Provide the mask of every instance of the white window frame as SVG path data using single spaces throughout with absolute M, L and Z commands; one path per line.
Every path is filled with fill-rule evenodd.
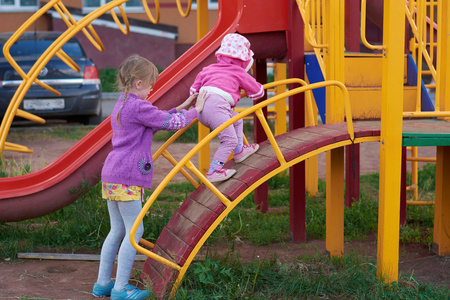
M 20 4 L 20 0 L 12 0 L 14 1 L 14 5 L 5 5 L 0 4 L 0 13 L 9 12 L 36 12 L 39 8 L 39 0 L 36 0 L 36 5 L 34 6 L 23 6 Z
M 214 2 L 211 2 L 214 0 L 208 0 L 208 10 L 218 10 L 218 0 Z M 197 10 L 197 4 L 195 0 L 193 0 L 192 6 L 191 9 L 193 10 Z
M 139 6 L 137 6 L 127 7 L 127 3 L 126 1 L 123 5 L 124 11 L 127 13 L 140 13 L 145 12 L 145 10 L 143 6 L 141 1 Z M 82 9 L 82 13 L 85 14 L 89 13 L 95 10 L 109 2 L 111 1 L 101 0 L 100 1 L 100 6 L 96 7 L 89 7 L 85 6 L 84 0 L 82 2 L 83 7 Z M 120 13 L 120 10 L 117 8 L 113 9 L 116 13 Z

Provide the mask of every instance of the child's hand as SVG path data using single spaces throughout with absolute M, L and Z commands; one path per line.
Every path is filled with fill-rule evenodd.
M 186 105 L 185 108 L 186 109 L 190 107 L 195 104 L 195 100 L 197 99 L 198 95 L 198 93 L 196 93 L 192 95 L 187 98 L 187 100 L 181 105 Z
M 176 108 L 177 112 L 181 111 L 183 109 L 187 109 L 192 106 L 195 102 L 196 97 L 197 99 L 198 93 L 195 93 L 187 98 L 182 104 L 177 107 Z
M 203 109 L 204 105 L 204 104 L 206 100 L 209 96 L 209 94 L 204 90 L 198 95 L 197 100 L 195 106 L 195 108 L 199 114 Z

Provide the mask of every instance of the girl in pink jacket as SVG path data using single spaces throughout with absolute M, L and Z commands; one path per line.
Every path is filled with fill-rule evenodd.
M 221 46 L 216 53 L 217 63 L 207 66 L 199 73 L 190 89 L 191 96 L 202 91 L 207 91 L 209 95 L 202 112 L 198 114 L 198 120 L 205 126 L 213 130 L 215 129 L 237 114 L 233 109 L 240 99 L 240 92 L 242 88 L 245 91 L 248 97 L 253 100 L 261 98 L 264 94 L 264 90 L 261 84 L 256 81 L 252 76 L 247 73 L 253 63 L 253 53 L 250 49 L 250 42 L 244 37 L 238 34 L 235 33 L 231 34 L 227 34 L 222 41 Z M 236 170 L 223 168 L 223 165 L 234 150 L 234 159 L 236 163 L 241 162 L 257 151 L 259 148 L 259 144 L 243 145 L 243 121 L 241 119 L 218 134 L 220 141 L 220 146 L 216 152 L 210 165 L 207 177 L 211 182 L 224 181 L 236 174 Z

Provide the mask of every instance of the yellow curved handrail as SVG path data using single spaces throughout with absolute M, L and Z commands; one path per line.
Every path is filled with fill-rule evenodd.
M 18 110 L 19 105 L 32 84 L 36 84 L 56 95 L 62 95 L 59 91 L 40 81 L 37 76 L 49 59 L 55 55 L 70 67 L 79 72 L 80 68 L 61 48 L 68 40 L 81 30 L 95 48 L 102 52 L 105 48 L 104 45 L 93 27 L 91 23 L 101 15 L 109 11 L 118 26 L 119 30 L 126 35 L 130 33 L 130 27 L 128 18 L 122 5 L 129 0 L 114 0 L 93 11 L 77 22 L 63 3 L 62 0 L 52 0 L 48 2 L 35 13 L 15 32 L 5 44 L 3 48 L 4 55 L 11 65 L 23 79 L 16 92 L 11 100 L 4 117 L 0 126 L 0 156 L 5 148 L 5 150 L 15 151 L 20 148 L 20 152 L 31 152 L 33 151 L 25 147 L 21 147 L 11 146 L 11 143 L 6 144 L 6 138 L 14 116 L 19 116 L 41 123 L 45 123 L 45 120 L 32 114 Z M 15 61 L 9 53 L 11 47 L 18 39 L 31 25 L 52 7 L 59 15 L 68 28 L 43 54 L 40 58 L 33 66 L 28 73 L 25 73 Z M 155 24 L 159 22 L 160 16 L 160 7 L 159 0 L 155 0 L 156 14 L 156 19 L 151 13 L 146 0 L 143 0 L 142 3 L 148 17 Z M 191 10 L 192 4 L 192 0 L 188 0 L 188 6 L 185 13 L 182 9 L 181 1 L 177 0 L 178 10 L 183 17 L 187 17 Z M 114 10 L 115 8 L 119 9 L 125 26 L 123 26 Z M 163 156 L 173 163 L 175 162 L 168 152 L 163 152 Z M 186 178 L 193 183 L 192 177 L 184 171 L 181 171 Z
M 178 162 L 171 156 L 167 149 L 170 145 L 174 143 L 178 138 L 179 137 L 191 127 L 199 121 L 195 119 L 186 127 L 180 130 L 179 130 L 170 137 L 156 152 L 152 157 L 153 161 L 155 161 L 161 156 L 165 157 L 173 166 L 176 166 Z M 200 185 L 192 176 L 183 169 L 181 169 L 180 172 L 195 188 L 198 188 Z
M 374 50 L 382 50 L 386 49 L 386 46 L 384 45 L 373 45 L 368 42 L 366 38 L 366 1 L 368 0 L 361 0 L 361 32 L 360 30 L 361 39 L 364 45 L 368 48 Z
M 10 143 L 6 144 L 6 138 L 14 117 L 19 116 L 41 123 L 46 121 L 32 114 L 19 110 L 19 106 L 33 82 L 55 94 L 60 95 L 58 91 L 37 79 L 38 75 L 52 57 L 56 55 L 69 66 L 75 70 L 79 70 L 79 66 L 65 53 L 61 49 L 63 45 L 71 39 L 74 35 L 80 31 L 87 32 L 91 41 L 100 51 L 104 48 L 98 36 L 90 23 L 101 15 L 128 1 L 129 0 L 114 0 L 95 10 L 84 17 L 80 21 L 76 22 L 61 0 L 52 0 L 45 5 L 24 23 L 10 38 L 5 44 L 3 48 L 3 53 L 5 58 L 23 79 L 10 102 L 0 127 L 0 156 L 4 149 L 14 151 L 18 149 L 22 152 L 31 152 L 33 151 L 25 147 L 19 147 L 15 146 Z M 51 8 L 54 8 L 61 16 L 68 27 L 44 52 L 27 73 L 23 71 L 10 54 L 10 50 L 12 46 L 27 29 L 38 19 Z M 129 27 L 127 18 L 124 17 L 125 26 Z M 89 29 L 93 37 L 86 31 L 86 27 Z
M 65 23 L 68 28 L 70 28 L 76 26 L 77 24 L 76 20 L 75 20 L 67 9 L 61 1 L 59 1 L 55 4 L 54 8 L 60 15 L 62 19 Z M 100 51 L 104 51 L 104 46 L 100 39 L 98 35 L 93 28 L 91 24 L 90 25 L 89 23 L 88 28 L 91 33 L 90 33 L 84 28 L 82 28 L 82 31 L 92 44 Z M 68 19 L 66 17 L 67 15 Z
M 187 168 L 199 178 L 201 182 L 217 196 L 227 208 L 232 207 L 237 204 L 228 200 L 192 163 L 190 160 L 206 143 L 208 143 L 223 130 L 232 124 L 250 114 L 255 113 L 260 121 L 269 140 L 274 150 L 282 168 L 287 168 L 292 162 L 287 163 L 284 158 L 271 130 L 262 112 L 263 108 L 278 101 L 299 93 L 310 91 L 314 89 L 333 85 L 340 88 L 344 96 L 344 102 L 348 131 L 351 141 L 354 142 L 354 134 L 350 106 L 349 96 L 345 85 L 338 81 L 325 81 L 296 88 L 277 95 L 271 98 L 246 109 L 217 128 L 209 134 L 192 149 L 186 155 L 169 173 L 154 191 L 143 207 L 135 221 L 131 229 L 130 236 L 130 242 L 135 249 L 149 257 L 173 269 L 180 271 L 178 278 L 172 291 L 174 291 L 180 282 L 192 259 L 191 257 L 195 256 L 201 245 L 197 244 L 194 250 L 189 257 L 188 261 L 182 267 L 177 264 L 154 253 L 137 244 L 134 238 L 139 225 L 148 211 L 164 188 L 170 181 L 183 167 Z M 212 227 L 207 232 L 212 232 Z M 264 178 L 267 180 L 267 174 Z
M 418 71 L 417 78 L 417 90 L 418 90 L 416 98 L 416 112 L 421 112 L 421 92 L 420 94 L 421 87 L 420 83 L 423 75 L 428 74 L 432 75 L 433 80 L 437 81 L 437 68 L 433 65 L 434 53 L 433 47 L 437 44 L 433 44 L 434 35 L 430 32 L 430 44 L 429 42 L 430 50 L 427 49 L 427 34 L 426 30 L 427 26 L 427 10 L 425 1 L 406 1 L 405 13 L 410 25 L 410 27 L 414 37 L 410 42 L 410 48 L 414 49 L 410 51 L 417 54 L 413 55 L 413 57 L 416 62 Z M 434 106 L 436 112 L 440 112 L 440 101 L 435 101 Z M 434 28 L 432 20 L 428 20 L 430 23 L 430 31 L 432 32 L 438 28 Z M 429 71 L 424 71 L 422 66 L 423 64 L 423 59 L 428 67 Z M 414 13 L 416 14 L 416 18 L 414 18 Z M 417 58 L 424 58 L 420 59 Z
M 142 0 L 142 4 L 148 17 L 152 23 L 156 24 L 159 22 L 160 16 L 160 9 L 159 0 L 155 0 L 156 18 L 154 18 L 151 12 L 147 2 L 146 0 Z
M 81 68 L 65 53 L 61 48 L 60 50 L 56 52 L 56 56 L 62 60 L 64 62 L 70 67 L 77 72 L 80 72 L 81 70 Z
M 181 0 L 176 0 L 177 6 L 179 12 L 182 17 L 186 17 L 189 16 L 191 9 L 192 4 L 192 0 L 188 0 L 188 5 L 186 11 L 187 12 L 183 12 L 181 2 Z
M 297 78 L 291 78 L 289 79 L 285 79 L 276 81 L 269 83 L 264 84 L 263 87 L 266 90 L 282 85 L 295 84 L 300 84 L 301 86 L 305 86 L 309 84 L 305 81 L 301 79 Z M 307 91 L 306 98 L 306 104 L 307 102 L 306 108 L 308 116 L 310 120 L 314 120 L 314 115 L 312 99 L 312 91 Z M 241 92 L 241 98 L 247 96 L 245 92 Z
M 119 5 L 118 7 L 121 13 L 121 15 L 124 21 L 125 25 L 126 28 L 123 27 L 121 23 L 113 9 L 110 10 L 110 14 L 111 14 L 114 20 L 123 34 L 128 35 L 130 31 L 130 28 L 128 19 L 123 8 L 123 5 Z
M 319 43 L 319 41 L 324 41 L 325 35 L 323 32 L 327 25 L 327 20 L 325 17 L 325 0 L 319 1 L 319 4 L 316 4 L 316 0 L 312 1 L 308 0 L 296 0 L 298 8 L 303 20 L 304 26 L 304 36 L 309 45 L 312 47 L 317 58 L 320 68 L 325 79 L 326 79 L 326 68 L 325 63 L 323 57 L 323 51 L 330 46 L 326 43 Z M 314 27 L 316 28 L 314 31 Z
M 305 38 L 310 45 L 314 48 L 327 48 L 329 44 L 321 44 L 317 43 L 313 37 L 314 35 L 314 31 L 310 23 L 310 15 L 307 11 L 308 6 L 311 1 L 309 0 L 304 1 L 302 0 L 296 0 L 299 10 L 304 21 L 305 26 L 304 31 L 305 29 Z
M 155 161 L 161 156 L 165 157 L 173 166 L 176 166 L 178 162 L 172 157 L 167 149 L 172 144 L 185 132 L 191 127 L 199 121 L 196 119 L 186 127 L 176 132 L 153 154 L 153 161 Z M 292 79 L 287 79 L 273 82 L 269 83 L 263 85 L 263 89 L 267 90 L 277 86 L 283 85 L 294 84 L 296 83 L 304 86 L 308 83 L 301 79 L 294 78 Z M 308 91 L 306 99 L 307 103 L 307 112 L 309 115 L 310 119 L 313 119 L 313 107 L 311 91 Z M 180 172 L 196 189 L 201 185 L 185 170 L 181 168 Z M 241 98 L 246 97 L 246 93 L 242 91 Z

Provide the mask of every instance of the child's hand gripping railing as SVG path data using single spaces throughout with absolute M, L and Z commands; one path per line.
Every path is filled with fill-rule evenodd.
M 61 0 L 52 0 L 42 7 L 39 11 L 34 14 L 15 32 L 5 44 L 3 48 L 3 52 L 6 59 L 23 79 L 10 102 L 0 127 L 0 155 L 5 148 L 5 150 L 31 153 L 33 151 L 24 146 L 6 142 L 6 138 L 13 119 L 17 116 L 41 123 L 45 123 L 44 119 L 19 109 L 19 106 L 26 94 L 32 84 L 36 84 L 49 91 L 57 95 L 61 95 L 58 91 L 37 79 L 40 72 L 52 57 L 56 55 L 59 58 L 75 71 L 80 72 L 80 67 L 60 48 L 68 41 L 81 30 L 98 50 L 103 51 L 104 47 L 101 41 L 90 23 L 100 16 L 109 11 L 118 25 L 120 30 L 125 34 L 129 34 L 129 22 L 121 5 L 129 0 L 114 0 L 99 8 L 87 15 L 77 22 L 64 5 Z M 10 54 L 10 50 L 13 45 L 28 28 L 43 15 L 52 8 L 58 12 L 68 28 L 65 32 L 52 43 L 35 63 L 26 74 Z M 114 10 L 117 6 L 121 12 L 125 25 L 125 29 L 121 24 Z
M 345 114 L 349 136 L 352 141 L 354 140 L 354 134 L 348 92 L 344 85 L 338 81 L 326 81 L 322 82 L 306 85 L 290 90 L 250 107 L 232 118 L 220 126 L 209 134 L 201 141 L 175 166 L 158 186 L 144 205 L 141 211 L 133 224 L 130 235 L 130 242 L 135 249 L 149 257 L 167 266 L 180 272 L 172 290 L 172 297 L 187 269 L 195 256 L 203 244 L 212 232 L 229 212 L 243 199 L 240 197 L 232 202 L 197 169 L 190 160 L 206 143 L 208 143 L 223 130 L 238 120 L 246 116 L 254 113 L 261 122 L 280 164 L 281 168 L 288 165 L 263 114 L 262 109 L 267 106 L 281 100 L 299 93 L 310 91 L 314 89 L 329 86 L 336 86 L 341 89 L 344 99 Z M 225 210 L 211 226 L 200 240 L 186 260 L 185 264 L 181 266 L 174 262 L 160 256 L 137 244 L 134 238 L 139 225 L 148 211 L 164 188 L 171 180 L 183 167 L 187 168 L 200 179 L 200 181 L 218 197 L 226 208 Z M 282 82 L 285 84 L 294 82 L 302 84 L 305 82 L 298 79 L 289 79 Z M 140 244 L 149 245 L 151 249 L 153 244 L 141 238 Z M 278 83 L 272 83 L 264 86 L 272 86 Z M 165 151 L 161 149 L 161 153 Z

